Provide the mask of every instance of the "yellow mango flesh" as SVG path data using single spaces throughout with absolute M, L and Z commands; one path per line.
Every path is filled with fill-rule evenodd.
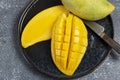
M 63 6 L 59 5 L 60 6 L 56 6 L 46 9 L 39 13 L 31 19 L 25 27 L 22 33 L 21 40 L 22 45 L 25 49 L 26 48 L 33 45 L 34 44 L 38 43 L 38 42 L 46 40 L 51 39 L 51 35 L 53 24 L 59 15 L 64 12 L 68 12 L 67 11 Z
M 81 62 L 86 50 L 88 43 L 87 32 L 86 28 L 81 19 L 80 19 L 72 14 L 62 14 L 56 21 L 53 28 L 52 33 L 51 49 L 52 53 L 50 54 L 52 54 L 52 58 L 55 64 L 60 71 L 65 74 L 69 76 L 73 75 L 77 68 Z
M 62 0 L 63 5 L 67 8 L 65 9 L 67 9 L 73 13 L 81 18 L 88 20 L 92 20 L 91 21 L 95 20 L 99 20 L 105 17 L 111 13 L 114 9 L 115 7 L 107 0 Z

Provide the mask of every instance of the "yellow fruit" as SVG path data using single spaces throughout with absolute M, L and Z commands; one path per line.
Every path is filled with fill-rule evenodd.
M 52 58 L 55 64 L 60 71 L 65 74 L 69 76 L 73 75 L 77 68 L 81 62 L 86 50 L 88 44 L 87 31 L 85 26 L 81 19 L 80 19 L 72 14 L 68 13 L 70 14 L 63 14 L 60 16 L 59 16 L 54 25 L 52 32 L 51 49 L 52 53 L 50 54 L 52 54 Z
M 114 9 L 114 6 L 107 0 L 62 0 L 62 2 L 66 8 L 67 9 L 73 13 L 81 18 L 88 20 L 98 20 L 103 18 L 110 14 Z
M 56 6 L 46 9 L 39 13 L 30 20 L 26 26 L 22 33 L 21 40 L 22 45 L 25 49 L 26 48 L 32 45 L 41 41 L 47 40 L 51 38 L 51 34 L 52 30 L 51 32 L 53 25 L 53 24 L 59 15 L 64 12 L 68 12 L 67 11 L 63 6 L 59 5 L 60 6 Z

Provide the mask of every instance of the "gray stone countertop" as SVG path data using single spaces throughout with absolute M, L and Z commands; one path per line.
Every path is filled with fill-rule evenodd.
M 27 61 L 26 61 L 21 53 L 21 50 L 18 45 L 18 41 L 17 38 L 14 37 L 17 36 L 17 26 L 19 18 L 20 15 L 29 2 L 33 0 L 0 0 L 0 80 L 53 80 L 52 78 L 50 79 L 49 77 L 49 79 L 45 76 L 42 74 L 41 74 L 34 69 L 31 64 L 27 63 Z M 109 55 L 102 65 L 99 66 L 95 71 L 90 74 L 78 79 L 74 79 L 77 80 L 120 80 L 120 56 L 118 55 Z M 116 7 L 115 11 L 110 15 L 112 15 L 114 27 L 115 35 L 114 39 L 118 42 L 120 43 L 120 0 L 110 0 L 115 6 Z

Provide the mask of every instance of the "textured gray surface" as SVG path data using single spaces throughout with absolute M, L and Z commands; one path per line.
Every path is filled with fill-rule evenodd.
M 20 15 L 26 6 L 31 0 L 0 0 L 0 80 L 48 80 L 48 78 L 42 74 L 38 73 L 31 65 L 26 62 L 21 53 L 21 48 L 20 50 L 18 46 L 17 33 L 17 26 L 19 18 Z M 110 55 L 109 55 L 102 65 L 95 70 L 95 71 L 88 75 L 76 80 L 120 80 L 120 61 L 119 57 L 114 57 Z M 120 0 L 109 0 L 115 5 L 116 9 L 112 14 L 113 21 L 114 25 L 115 35 L 115 40 L 120 43 L 120 7 Z

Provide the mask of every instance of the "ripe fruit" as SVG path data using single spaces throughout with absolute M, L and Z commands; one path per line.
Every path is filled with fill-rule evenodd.
M 55 64 L 60 71 L 69 76 L 73 75 L 80 63 L 81 62 L 87 48 L 88 43 L 87 32 L 86 28 L 81 19 L 80 19 L 72 14 L 61 14 L 63 15 L 59 16 L 54 25 L 52 32 L 52 40 L 51 44 L 52 58 Z
M 98 20 L 103 18 L 110 14 L 114 9 L 114 6 L 107 0 L 62 0 L 62 2 L 67 9 L 73 13 L 81 18 L 88 20 Z
M 46 40 L 51 39 L 51 32 L 52 32 L 51 30 L 53 26 L 53 24 L 59 15 L 64 12 L 68 12 L 67 11 L 63 6 L 56 6 L 46 9 L 39 13 L 30 20 L 26 26 L 22 33 L 21 42 L 23 47 L 26 48 L 32 45 L 41 41 L 42 41 Z

